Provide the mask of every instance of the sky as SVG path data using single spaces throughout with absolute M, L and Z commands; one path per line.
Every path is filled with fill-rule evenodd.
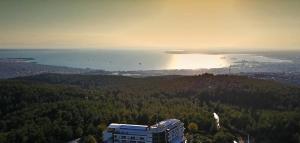
M 300 0 L 42 0 L 0 0 L 0 48 L 115 48 L 143 48 L 148 49 L 219 50 L 284 50 L 288 49 L 295 50 L 300 50 Z

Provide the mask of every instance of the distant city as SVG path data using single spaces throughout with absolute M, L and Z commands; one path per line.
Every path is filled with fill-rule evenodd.
M 100 50 L 95 54 L 91 54 L 96 51 L 91 50 L 84 51 L 56 50 L 1 50 L 0 55 L 3 55 L 0 59 L 0 79 L 13 78 L 18 77 L 35 75 L 45 73 L 76 74 L 99 75 L 118 75 L 136 77 L 154 76 L 175 75 L 194 75 L 206 73 L 219 74 L 224 74 L 245 75 L 251 77 L 262 79 L 269 79 L 291 84 L 300 85 L 300 58 L 296 52 L 270 53 L 264 53 L 256 56 L 255 53 L 242 55 L 228 54 L 223 56 L 213 57 L 213 59 L 227 61 L 227 65 L 214 68 L 176 69 L 172 69 L 154 68 L 161 66 L 168 56 L 176 53 L 170 53 L 168 50 L 167 53 L 158 53 L 156 52 L 145 54 L 138 51 L 130 51 L 124 54 L 117 56 L 115 51 L 104 51 Z M 200 57 L 192 62 L 198 63 L 198 59 L 200 63 L 210 62 L 206 58 L 212 58 L 202 54 L 198 56 Z M 188 64 L 189 60 L 185 63 L 180 61 L 176 63 L 178 67 Z M 125 70 L 122 67 L 122 61 L 125 65 L 127 61 L 129 69 Z M 74 62 L 73 58 L 77 58 L 75 54 L 84 54 Z M 88 57 L 96 61 L 86 61 L 84 57 Z M 110 58 L 117 58 L 107 63 L 102 60 L 108 61 Z M 188 59 L 189 53 L 180 53 L 181 56 L 187 54 Z M 148 69 L 149 64 L 154 69 Z M 135 63 L 134 58 L 138 61 L 144 61 Z M 158 57 L 151 61 L 152 57 Z M 38 54 L 42 54 L 42 56 L 35 56 Z M 109 70 L 109 66 L 114 67 Z M 57 57 L 56 59 L 52 59 L 52 57 Z M 101 65 L 103 65 L 103 69 L 101 69 Z M 176 59 L 179 60 L 186 60 L 184 59 Z M 128 60 L 121 60 L 128 58 Z M 138 57 L 142 55 L 144 57 Z

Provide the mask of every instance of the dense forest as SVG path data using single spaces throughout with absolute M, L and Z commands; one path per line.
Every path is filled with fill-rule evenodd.
M 254 79 L 242 76 L 205 74 L 196 76 L 167 76 L 138 78 L 118 76 L 88 75 L 73 75 L 43 74 L 35 76 L 4 80 L 0 80 L 0 143 L 19 143 L 66 142 L 80 138 L 80 142 L 102 142 L 102 132 L 109 123 L 154 124 L 157 118 L 161 120 L 169 118 L 177 118 L 185 123 L 186 137 L 189 142 L 201 143 L 231 143 L 235 140 L 246 140 L 249 135 L 250 142 L 263 143 L 300 143 L 300 87 L 286 85 L 272 81 Z M 213 116 L 214 111 L 220 118 L 220 128 L 217 128 L 216 122 Z

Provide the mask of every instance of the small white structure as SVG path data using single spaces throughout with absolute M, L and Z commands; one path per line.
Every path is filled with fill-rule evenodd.
M 218 114 L 214 112 L 213 115 L 216 121 L 217 127 L 218 130 L 220 127 L 220 120 Z
M 124 124 L 117 124 L 113 123 L 109 125 L 105 131 L 103 133 L 103 142 L 106 143 L 181 143 L 185 142 L 184 131 L 184 123 L 177 119 L 168 119 L 151 126 L 142 125 Z

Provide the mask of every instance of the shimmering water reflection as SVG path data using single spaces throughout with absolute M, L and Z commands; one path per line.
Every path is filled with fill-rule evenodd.
M 224 56 L 225 55 L 218 55 L 200 54 L 172 54 L 168 65 L 168 69 L 204 69 L 219 68 L 228 67 L 230 64 Z
M 227 67 L 231 65 L 242 68 L 247 67 L 251 67 L 262 64 L 267 65 L 272 65 L 277 64 L 281 65 L 285 63 L 293 63 L 294 61 L 289 58 L 281 58 L 252 54 L 214 54 L 196 53 L 192 53 L 181 51 L 174 51 L 167 53 L 165 51 L 137 50 L 126 50 L 92 49 L 67 49 L 63 50 L 47 49 L 42 50 L 0 50 L 0 58 L 32 58 L 32 61 L 40 64 L 62 66 L 81 68 L 101 69 L 111 71 L 121 71 L 144 70 L 154 70 L 177 69 L 206 69 Z M 295 63 L 299 62 L 296 57 Z M 282 68 L 282 66 L 277 66 L 278 68 Z

